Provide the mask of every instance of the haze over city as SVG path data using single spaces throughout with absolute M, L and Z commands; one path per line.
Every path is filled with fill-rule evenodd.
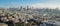
M 60 8 L 60 0 L 0 0 L 0 7 L 11 8 L 9 7 L 14 7 L 27 6 L 28 4 L 29 7 L 38 8 L 58 8 L 56 7 Z

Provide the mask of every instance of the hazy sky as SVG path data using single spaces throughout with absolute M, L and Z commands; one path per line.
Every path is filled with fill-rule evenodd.
M 44 7 L 53 8 L 60 7 L 60 0 L 0 0 L 0 7 L 16 7 L 29 5 L 29 6 L 33 6 L 35 8 L 46 8 Z

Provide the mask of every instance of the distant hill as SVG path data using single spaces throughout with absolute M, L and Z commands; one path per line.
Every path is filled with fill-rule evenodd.
M 36 9 L 33 11 L 38 11 L 39 14 L 46 14 L 44 13 L 54 16 L 52 15 L 59 16 L 60 16 L 60 10 L 56 9 Z

